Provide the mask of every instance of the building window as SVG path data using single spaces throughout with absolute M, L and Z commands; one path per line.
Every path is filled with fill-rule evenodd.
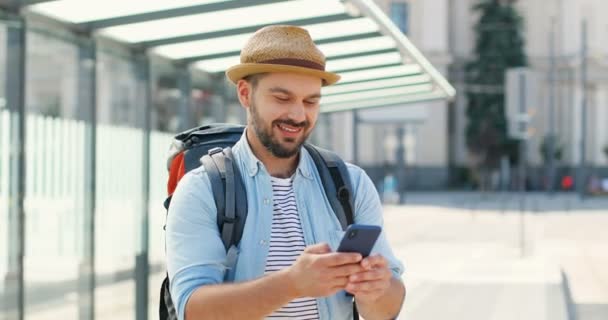
M 390 16 L 392 20 L 395 24 L 404 34 L 408 34 L 409 30 L 409 4 L 406 2 L 392 2 L 390 6 Z

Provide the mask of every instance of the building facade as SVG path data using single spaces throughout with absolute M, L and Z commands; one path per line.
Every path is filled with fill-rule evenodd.
M 334 123 L 341 123 L 345 126 L 334 127 L 332 138 L 333 144 L 347 159 L 355 160 L 379 179 L 382 175 L 382 168 L 397 163 L 396 146 L 402 141 L 409 186 L 414 189 L 435 189 L 449 187 L 451 183 L 458 185 L 458 171 L 471 165 L 465 139 L 466 117 L 466 85 L 464 77 L 464 65 L 472 59 L 475 40 L 474 26 L 479 16 L 471 9 L 478 0 L 376 0 L 376 2 L 440 72 L 447 75 L 457 90 L 457 95 L 453 102 L 432 102 L 374 111 L 384 113 L 385 121 L 377 120 L 372 124 L 366 123 L 367 111 L 360 111 L 358 135 L 352 134 L 354 119 L 352 113 L 331 115 Z M 558 162 L 558 176 L 573 175 L 581 160 L 581 141 L 585 137 L 585 162 L 589 168 L 588 174 L 605 175 L 604 171 L 608 164 L 608 155 L 604 152 L 608 145 L 608 42 L 602 40 L 608 32 L 608 25 L 601 18 L 601 12 L 608 12 L 608 2 L 597 0 L 529 0 L 515 2 L 524 20 L 525 49 L 530 66 L 538 75 L 539 98 L 531 123 L 534 133 L 528 144 L 527 160 L 536 187 L 541 188 L 544 172 L 544 165 L 540 150 L 544 138 L 549 132 L 552 122 L 562 151 L 562 157 Z M 582 20 L 587 20 L 587 61 L 586 112 L 587 116 L 585 130 L 580 130 L 583 124 L 581 120 L 583 94 L 581 73 Z M 550 81 L 551 63 L 550 37 L 553 25 L 555 36 L 555 81 Z M 401 115 L 407 119 L 404 131 L 389 120 Z M 360 142 L 357 148 L 352 148 L 354 135 Z M 419 119 L 414 115 L 422 113 L 417 108 L 423 109 L 424 119 Z M 399 139 L 398 133 L 404 134 L 403 139 Z

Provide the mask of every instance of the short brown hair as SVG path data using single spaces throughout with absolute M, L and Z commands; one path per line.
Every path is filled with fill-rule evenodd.
M 268 74 L 266 73 L 260 73 L 256 74 L 252 74 L 245 77 L 242 79 L 248 82 L 252 85 L 253 89 L 257 89 L 256 88 L 260 80 Z

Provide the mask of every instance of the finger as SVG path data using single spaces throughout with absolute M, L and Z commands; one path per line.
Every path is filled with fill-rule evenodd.
M 327 243 L 321 243 L 313 245 L 312 245 L 305 248 L 304 252 L 306 253 L 317 254 L 323 254 L 331 252 L 331 249 Z
M 359 253 L 331 253 L 327 254 L 320 258 L 320 262 L 329 267 L 345 265 L 350 264 L 356 264 L 361 263 L 362 257 Z
M 379 268 L 386 267 L 388 266 L 388 262 L 383 256 L 379 255 L 373 255 L 375 256 L 370 256 L 362 260 L 361 265 L 366 269 Z
M 368 281 L 381 280 L 390 279 L 392 275 L 390 269 L 386 268 L 376 269 L 357 273 L 350 276 L 349 279 L 352 282 L 359 282 Z
M 376 281 L 371 281 L 356 283 L 350 283 L 346 285 L 346 290 L 350 292 L 356 293 L 360 292 L 373 291 L 385 290 L 388 286 L 388 284 L 383 280 L 380 280 Z
M 345 265 L 334 267 L 333 266 L 330 270 L 332 276 L 337 277 L 346 277 L 359 273 L 363 272 L 365 270 L 358 264 L 347 264 L 349 265 Z
M 349 281 L 348 277 L 336 277 L 338 278 L 334 278 L 331 282 L 331 286 L 334 287 L 338 287 L 342 289 L 342 290 L 348 285 Z
M 375 270 L 374 270 L 353 274 L 349 277 L 349 281 L 354 283 L 359 282 L 382 280 L 386 279 L 390 277 L 390 271 L 387 270 L 389 269 L 377 269 Z

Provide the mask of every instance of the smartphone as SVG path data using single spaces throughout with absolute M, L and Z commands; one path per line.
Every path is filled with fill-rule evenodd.
M 371 225 L 352 224 L 347 229 L 341 241 L 337 251 L 340 252 L 353 252 L 360 253 L 364 258 L 369 256 L 381 232 L 381 228 L 379 226 Z

